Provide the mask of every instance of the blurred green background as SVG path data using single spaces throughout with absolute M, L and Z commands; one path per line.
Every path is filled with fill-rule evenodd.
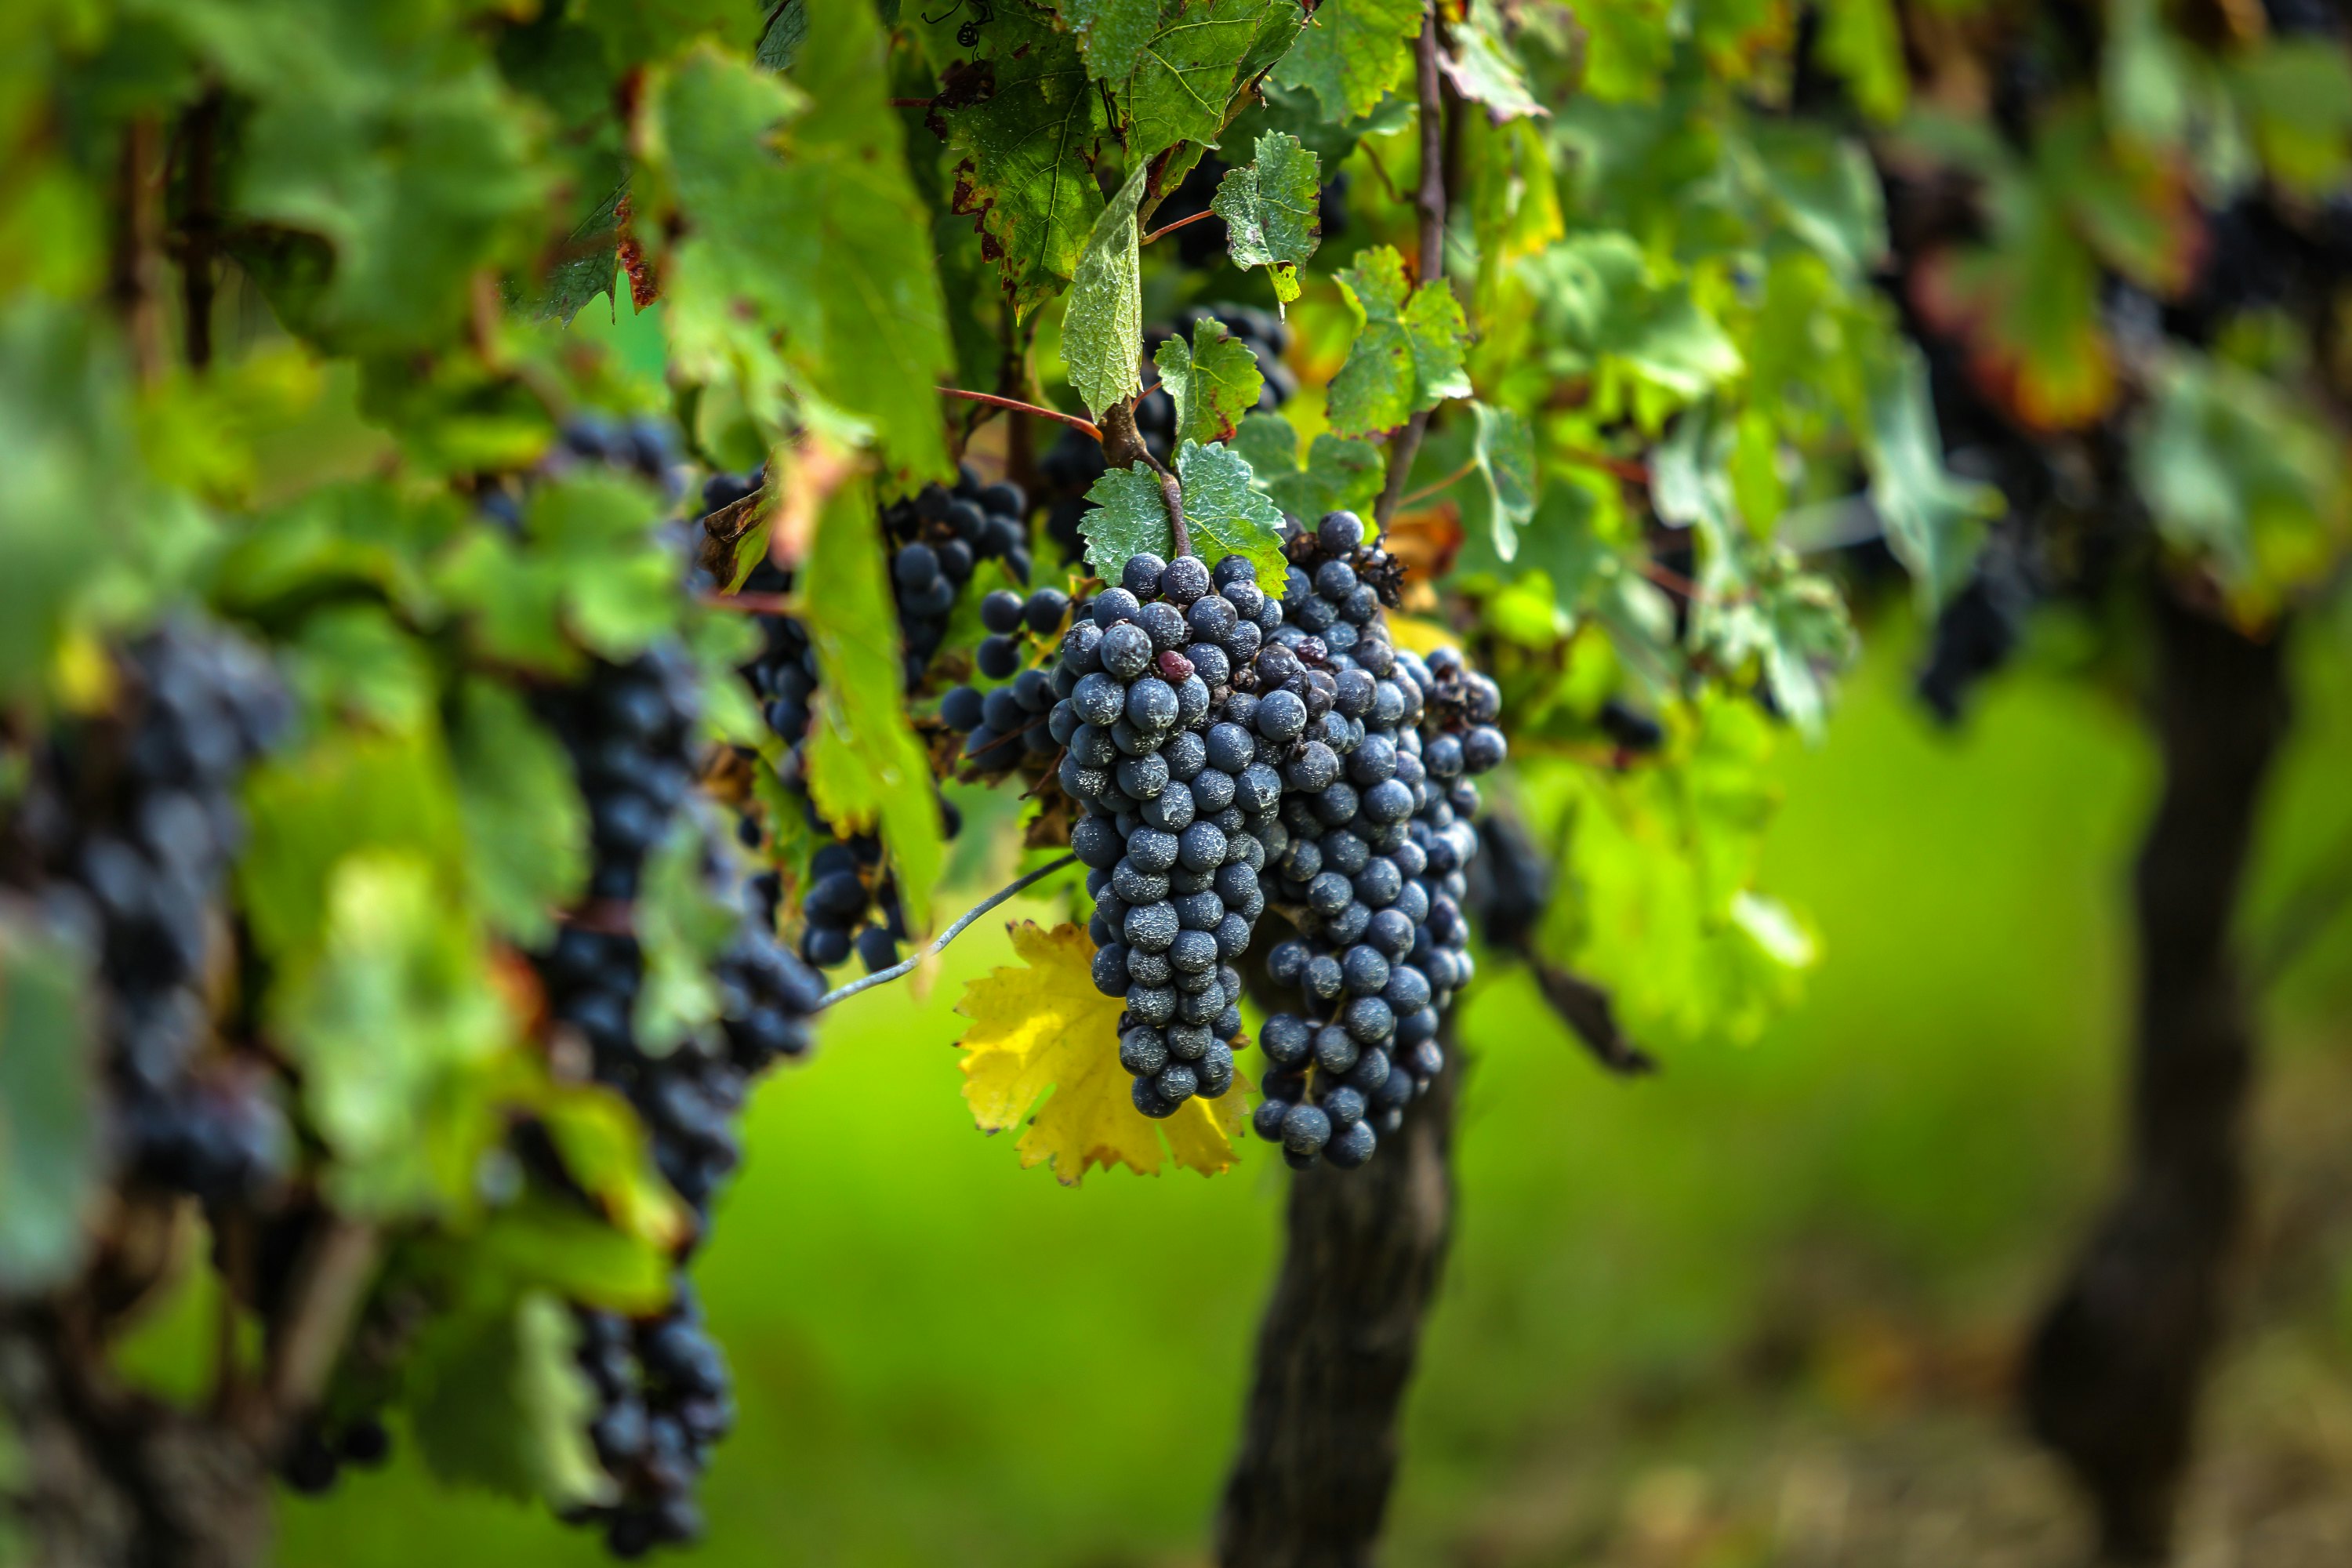
M 2035 658 L 1994 684 L 1962 732 L 1937 732 L 1906 696 L 1913 638 L 1881 626 L 1824 746 L 1788 751 L 1763 885 L 1807 910 L 1826 943 L 1804 1004 L 1752 1048 L 1681 1052 L 1653 1079 L 1618 1082 L 1598 1072 L 1516 974 L 1488 980 L 1470 1008 L 1458 1237 L 1412 1394 L 1389 1558 L 1398 1563 L 2057 1563 L 2078 1549 L 2078 1528 L 2057 1480 L 2007 1428 L 2002 1388 L 2018 1327 L 2102 1191 L 2113 1158 L 2129 954 L 2122 892 L 2155 777 L 2131 692 L 2047 628 Z M 1201 1563 L 1278 1237 L 1284 1171 L 1255 1143 L 1228 1176 L 1096 1174 L 1071 1191 L 973 1131 L 959 1097 L 953 1001 L 964 977 L 1007 956 L 993 921 L 958 945 L 927 1000 L 891 987 L 843 1009 L 813 1064 L 766 1084 L 699 1279 L 739 1377 L 743 1419 L 709 1475 L 708 1563 L 1122 1565 Z M 2326 1550 L 2352 1486 L 2352 1299 L 2342 1286 L 2352 1074 L 2342 1068 L 2352 950 L 2337 926 L 2266 994 L 2273 1041 L 2262 1152 L 2265 1238 L 2193 1509 L 2190 1537 L 2242 1544 L 2284 1518 Z M 278 1561 L 291 1568 L 602 1563 L 596 1542 L 528 1509 L 436 1489 L 406 1455 L 322 1501 L 287 1499 Z M 2291 889 L 2352 823 L 2352 706 L 2340 634 L 2305 627 L 2302 730 L 2268 816 L 2245 926 L 2260 944 Z M 2300 1563 L 2288 1548 L 2200 1562 Z

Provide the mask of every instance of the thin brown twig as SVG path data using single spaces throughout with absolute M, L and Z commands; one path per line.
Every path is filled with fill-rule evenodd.
M 1377 150 L 1368 139 L 1358 143 L 1385 190 L 1391 202 L 1402 205 L 1403 199 L 1379 154 Z
M 1653 560 L 1644 558 L 1640 561 L 1637 568 L 1644 577 L 1660 586 L 1680 595 L 1687 600 L 1696 601 L 1706 597 L 1706 591 L 1695 581 Z
M 1167 235 L 1217 215 L 1209 209 L 1205 208 L 1199 212 L 1176 220 L 1142 236 L 1139 243 L 1148 245 Z
M 1408 506 L 1444 490 L 1474 472 L 1479 466 L 1475 457 L 1444 479 L 1434 481 L 1400 498 L 1396 504 L 1400 507 Z
M 1083 431 L 1099 442 L 1103 433 L 1096 425 L 1081 417 L 1019 400 L 995 395 L 944 386 L 935 388 L 940 395 L 971 401 L 1062 423 Z
M 793 615 L 798 607 L 792 595 L 773 593 L 730 593 L 705 592 L 697 595 L 698 602 L 705 606 L 732 613 L 767 615 Z
M 1625 482 L 1647 487 L 1651 480 L 1646 465 L 1637 460 L 1616 458 L 1581 448 L 1555 448 L 1556 455 L 1565 461 L 1607 472 Z
M 332 1220 L 304 1258 L 289 1309 L 272 1344 L 267 1384 L 270 1421 L 280 1429 L 268 1435 L 272 1442 L 282 1436 L 284 1425 L 314 1405 L 325 1385 L 372 1280 L 380 1251 L 380 1236 L 372 1225 L 345 1219 Z
M 890 98 L 886 100 L 886 105 L 894 108 L 930 108 L 938 101 L 935 98 Z

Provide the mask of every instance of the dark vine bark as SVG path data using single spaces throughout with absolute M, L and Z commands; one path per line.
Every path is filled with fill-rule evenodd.
M 2096 1506 L 2104 1553 L 2116 1563 L 2158 1563 L 2166 1557 L 2205 1373 L 2222 1330 L 2228 1279 L 2243 1230 L 2246 1188 L 2242 1128 L 2257 1042 L 2231 941 L 2231 918 L 2264 780 L 2289 722 L 2283 638 L 2253 641 L 2159 590 L 2154 614 L 2157 662 L 2153 720 L 2165 771 L 2162 796 L 2143 843 L 2134 884 L 2139 964 L 2129 1161 L 2124 1187 L 2091 1237 L 2033 1335 L 2022 1392 L 2034 1433 L 2067 1462 Z
M 13 1307 L 0 1317 L 0 1404 L 20 1458 L 5 1492 L 6 1538 L 0 1554 L 31 1568 L 242 1568 L 261 1559 L 267 1543 L 271 1490 L 268 1470 L 255 1447 L 222 1420 L 190 1415 L 108 1384 L 69 1310 L 47 1303 Z
M 1290 1193 L 1285 1261 L 1262 1326 L 1242 1442 L 1227 1486 L 1217 1535 L 1220 1568 L 1356 1568 L 1371 1561 L 1399 1460 L 1398 1415 L 1451 1233 L 1454 1206 L 1451 1143 L 1462 1060 L 1447 1029 L 1447 1066 L 1372 1162 L 1353 1172 L 1319 1164 L 1297 1175 Z

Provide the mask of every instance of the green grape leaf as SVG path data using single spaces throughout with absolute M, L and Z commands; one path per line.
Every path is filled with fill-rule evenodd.
M 903 656 L 871 488 L 857 482 L 837 489 L 824 509 L 803 574 L 800 594 L 803 622 L 818 655 L 821 679 L 807 745 L 809 795 L 820 814 L 845 837 L 879 826 L 911 930 L 928 930 L 930 902 L 944 860 L 941 818 L 929 762 L 905 714 Z
M 1109 468 L 1089 489 L 1087 498 L 1095 507 L 1082 515 L 1077 527 L 1086 542 L 1086 558 L 1096 575 L 1114 584 L 1128 559 L 1148 552 L 1164 557 L 1172 550 L 1172 531 L 1158 477 L 1142 464 Z
M 1154 358 L 1160 383 L 1175 405 L 1175 434 L 1177 440 L 1208 443 L 1233 439 L 1243 416 L 1255 407 L 1265 382 L 1251 349 L 1220 322 L 1204 316 L 1195 320 L 1191 345 L 1179 336 L 1163 341 Z
M 1651 459 L 1652 496 L 1658 516 L 1672 525 L 1691 527 L 1696 534 L 1699 594 L 1691 605 L 1687 642 L 1729 673 L 1755 665 L 1780 711 L 1807 739 L 1818 739 L 1826 719 L 1830 676 L 1853 656 L 1854 636 L 1842 596 L 1828 579 L 1801 571 L 1795 552 L 1764 536 L 1775 519 L 1742 519 L 1728 466 L 1737 436 L 1708 405 L 1685 414 Z
M 1452 53 L 1440 52 L 1439 65 L 1462 98 L 1486 106 L 1490 120 L 1497 123 L 1518 118 L 1547 116 L 1549 112 L 1533 97 L 1509 46 L 1486 25 L 1488 14 L 1484 8 L 1450 28 Z
M 564 1171 L 598 1205 L 616 1231 L 649 1243 L 667 1254 L 688 1240 L 694 1225 L 691 1214 L 667 1184 L 656 1163 L 650 1130 L 628 1100 L 613 1088 L 594 1083 L 551 1084 L 530 1106 L 562 1161 Z
M 1411 52 L 1408 45 L 1420 32 L 1424 7 L 1421 0 L 1324 0 L 1307 27 L 1275 68 L 1273 80 L 1284 86 L 1310 89 L 1322 103 L 1326 120 L 1344 121 L 1367 115 L 1406 70 Z
M 1574 236 L 1524 263 L 1520 273 L 1534 291 L 1552 367 L 1560 375 L 1590 374 L 1613 362 L 1635 377 L 1685 402 L 1696 400 L 1712 387 L 1738 374 L 1744 362 L 1726 331 L 1694 301 L 1687 282 L 1654 284 L 1640 248 L 1630 237 L 1613 232 Z
M 1967 581 L 1986 522 L 2000 515 L 2004 504 L 1996 488 L 1959 479 L 1946 467 L 1931 398 L 1925 358 L 1906 343 L 1895 350 L 1871 376 L 1866 453 L 1872 503 L 1880 518 L 1889 547 L 1912 575 L 1923 610 L 1931 612 Z
M 934 389 L 955 363 L 929 238 L 930 221 L 908 176 L 900 119 L 887 107 L 886 42 L 867 7 L 839 7 L 806 37 L 790 82 L 704 46 L 690 50 L 647 88 L 655 122 L 646 162 L 660 173 L 687 232 L 664 262 L 673 365 L 693 378 L 737 384 L 754 413 L 781 425 L 780 386 L 798 384 L 832 409 L 869 428 L 893 478 L 902 483 L 940 477 L 950 471 Z M 752 322 L 781 337 L 780 345 L 746 327 Z
M 1253 412 L 1244 418 L 1232 445 L 1252 467 L 1255 482 L 1283 511 L 1311 524 L 1328 511 L 1344 509 L 1368 514 L 1373 508 L 1385 478 L 1386 450 L 1373 442 L 1339 437 L 1327 431 L 1317 434 L 1304 468 L 1299 465 L 1295 428 L 1278 413 Z
M 1690 1048 L 1751 1042 L 1772 1016 L 1794 1001 L 1804 972 L 1818 959 L 1815 942 L 1799 918 L 1753 886 L 1763 839 L 1777 802 L 1768 766 L 1774 746 L 1772 725 L 1754 703 L 1706 687 L 1691 701 L 1668 701 L 1662 711 L 1669 737 L 1654 765 L 1621 773 L 1549 760 L 1520 764 L 1524 784 L 1561 821 L 1559 896 L 1547 910 L 1537 943 L 1544 953 L 1605 985 L 1628 1033 L 1658 1048 Z
M 238 864 L 240 901 L 261 952 L 278 960 L 300 952 L 313 943 L 328 918 L 331 888 L 346 856 L 361 850 L 399 851 L 438 868 L 446 886 L 463 886 L 465 845 L 461 809 L 446 760 L 429 732 L 378 733 L 341 728 L 326 731 L 308 748 L 266 761 L 248 773 L 243 795 L 249 837 Z
M 1827 0 L 1823 6 L 1820 47 L 1822 63 L 1843 79 L 1858 107 L 1871 119 L 1885 124 L 1902 118 L 1908 95 L 1909 76 L 1903 55 L 1902 33 L 1894 0 Z
M 426 344 L 462 328 L 478 268 L 527 260 L 551 195 L 535 108 L 505 88 L 478 32 L 417 26 L 405 8 L 354 0 L 266 0 L 247 5 L 192 5 L 159 8 L 154 14 L 252 107 L 240 120 L 236 224 L 317 237 L 330 263 L 298 279 L 251 251 L 255 269 L 290 325 L 355 347 L 396 348 Z
M 646 859 L 641 889 L 635 906 L 635 931 L 643 957 L 644 975 L 635 1004 L 634 1025 L 639 1045 L 650 1054 L 663 1054 L 717 1020 L 721 1001 L 711 968 L 739 929 L 741 916 L 714 888 L 705 865 L 713 846 L 707 844 L 699 823 L 681 813 Z
M 1294 137 L 1269 132 L 1256 140 L 1252 163 L 1229 169 L 1212 201 L 1212 210 L 1227 223 L 1227 251 L 1237 268 L 1265 267 L 1279 305 L 1297 299 L 1301 289 L 1296 271 L 1314 252 L 1320 239 L 1320 165 L 1318 154 L 1305 150 Z
M 1115 403 L 1139 394 L 1142 319 L 1137 210 L 1148 180 L 1149 167 L 1139 160 L 1115 195 L 1103 206 L 1079 256 L 1066 305 L 1062 333 L 1062 354 L 1072 384 L 1096 418 Z
M 470 628 L 485 652 L 501 660 L 541 669 L 565 671 L 578 660 L 574 641 L 615 660 L 633 657 L 675 626 L 680 614 L 676 562 L 658 540 L 659 505 L 646 487 L 601 468 L 583 468 L 535 486 L 525 511 L 521 542 L 493 529 L 477 527 L 435 565 L 434 584 L 457 609 L 470 613 Z
M 1244 108 L 1228 127 L 1227 134 L 1250 146 L 1267 133 L 1286 134 L 1317 155 L 1325 168 L 1337 169 L 1365 137 L 1390 133 L 1411 124 L 1415 110 L 1412 100 L 1387 93 L 1366 115 L 1336 122 L 1325 120 L 1320 100 L 1309 89 L 1282 86 L 1272 76 L 1260 79 L 1256 103 Z
M 0 310 L 0 445 L 26 458 L 0 496 L 0 698 L 25 696 L 45 672 L 77 601 L 89 588 L 88 519 L 138 517 L 141 464 L 128 403 L 128 378 L 117 356 L 101 349 L 96 323 L 79 309 L 50 304 L 36 296 L 18 296 Z
M 806 0 L 784 0 L 771 14 L 754 51 L 754 62 L 771 71 L 790 72 L 793 68 L 809 32 Z
M 1115 82 L 1125 80 L 1160 28 L 1161 0 L 1065 0 L 1060 8 L 1063 21 L 1075 37 L 1090 73 L 1096 79 Z
M 520 1199 L 496 1209 L 477 1231 L 446 1243 L 442 1250 L 468 1276 L 459 1287 L 487 1293 L 542 1288 L 585 1305 L 640 1317 L 661 1310 L 673 1300 L 673 1251 L 634 1231 L 618 1228 L 568 1197 L 553 1197 L 528 1188 Z
M 524 947 L 543 947 L 554 933 L 553 911 L 575 901 L 588 874 L 587 817 L 567 754 L 510 688 L 479 678 L 467 678 L 458 689 L 450 721 L 450 757 L 466 846 L 465 865 L 474 900 L 494 929 Z
M 1097 75 L 1124 81 L 1118 94 L 1129 158 L 1141 162 L 1181 142 L 1213 143 L 1224 124 L 1234 95 L 1244 81 L 1280 58 L 1306 23 L 1298 0 L 1185 0 L 1169 8 L 1163 25 L 1121 65 L 1106 74 L 1100 54 L 1089 58 Z
M 1474 401 L 1475 434 L 1474 458 L 1485 487 L 1484 521 L 1496 557 L 1508 563 L 1518 550 L 1518 530 L 1534 516 L 1536 502 L 1536 458 L 1533 431 L 1524 417 L 1513 410 Z
M 105 1150 L 95 1073 L 99 1046 L 90 1010 L 87 958 L 43 927 L 28 905 L 0 902 L 0 1289 L 26 1296 L 69 1277 L 82 1258 L 93 1218 Z
M 938 110 L 951 149 L 960 158 L 952 210 L 980 217 L 1014 309 L 1024 314 L 1066 286 L 1104 200 L 1094 179 L 1094 162 L 1108 120 L 1101 96 L 1089 80 L 1076 41 L 1023 10 L 1002 6 L 989 32 L 999 53 L 986 63 L 991 90 L 976 100 Z
M 295 965 L 272 999 L 276 1037 L 300 1070 L 305 1117 L 334 1156 L 323 1176 L 329 1196 L 341 1213 L 389 1219 L 460 1210 L 472 1203 L 480 1159 L 504 1134 L 503 1120 L 489 1098 L 488 1078 L 496 1058 L 521 1039 L 521 1023 L 488 969 L 487 951 L 427 862 L 412 853 L 368 851 L 347 856 L 333 868 L 315 948 Z
M 1187 440 L 1180 450 L 1177 465 L 1188 528 L 1196 554 L 1212 565 L 1228 554 L 1241 554 L 1252 562 L 1261 584 L 1281 583 L 1286 567 L 1279 510 L 1253 485 L 1250 465 L 1229 446 L 1200 444 Z
M 1254 483 L 1250 464 L 1232 447 L 1185 442 L 1176 467 L 1189 534 L 1196 555 L 1212 564 L 1229 553 L 1250 558 L 1261 582 L 1279 582 L 1284 569 L 1278 510 Z M 1166 557 L 1173 551 L 1173 533 L 1158 477 L 1140 464 L 1108 470 L 1087 493 L 1097 508 L 1081 518 L 1080 530 L 1087 542 L 1087 559 L 1098 575 L 1113 581 L 1132 555 L 1148 552 Z
M 1402 257 L 1390 246 L 1369 247 L 1336 276 L 1359 326 L 1347 360 L 1330 384 L 1328 414 L 1332 431 L 1346 437 L 1381 436 L 1402 426 L 1413 413 L 1431 409 L 1448 397 L 1469 397 L 1472 390 L 1463 366 L 1469 335 L 1460 305 L 1443 280 L 1409 288 Z
M 2130 461 L 2134 482 L 2167 544 L 2211 571 L 2242 616 L 2253 621 L 2273 613 L 2286 594 L 2325 577 L 2352 537 L 2352 486 L 2347 485 L 2339 441 L 2327 426 L 2281 387 L 2248 369 L 2177 350 L 2160 365 L 2153 404 L 2131 431 Z
M 613 1487 L 588 1439 L 587 1428 L 597 1409 L 597 1396 L 577 1360 L 577 1325 L 562 1300 L 546 1290 L 529 1290 L 491 1309 L 451 1313 L 430 1321 L 417 1344 L 412 1378 L 417 1391 L 411 1403 L 412 1432 L 428 1470 L 444 1483 L 472 1485 L 517 1500 L 543 1500 L 557 1509 L 611 1500 Z

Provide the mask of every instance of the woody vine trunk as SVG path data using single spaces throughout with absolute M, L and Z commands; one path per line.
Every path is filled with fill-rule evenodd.
M 2247 1194 L 2242 1121 L 2255 1059 L 2256 1032 L 2230 930 L 2263 783 L 2289 725 L 2283 637 L 2253 642 L 2160 588 L 2155 601 L 2156 680 L 2153 720 L 2165 773 L 2161 798 L 2142 845 L 2134 884 L 2139 971 L 2127 1166 L 2123 1185 L 2047 1309 L 2031 1344 L 2022 1397 L 2035 1433 L 2065 1460 L 2095 1505 L 2105 1556 L 2120 1563 L 2157 1563 L 2166 1558 L 2201 1389 L 2223 1325 L 2229 1274 L 2242 1238 Z

